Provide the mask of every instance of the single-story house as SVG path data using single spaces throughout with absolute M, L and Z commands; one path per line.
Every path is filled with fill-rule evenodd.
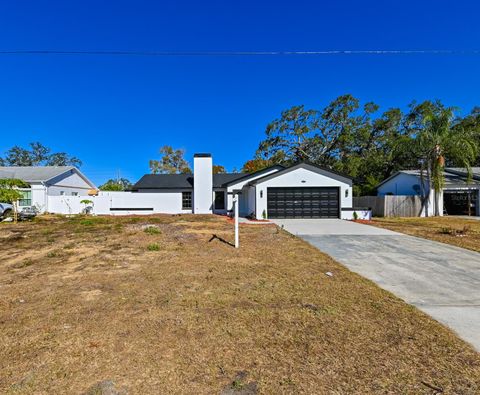
M 45 212 L 49 211 L 48 203 L 49 201 L 48 196 L 87 196 L 89 191 L 96 188 L 92 182 L 76 168 L 72 166 L 37 166 L 33 167 L 0 167 L 0 179 L 13 178 L 22 180 L 31 186 L 28 188 L 23 188 L 20 190 L 23 196 L 19 201 L 20 208 L 27 207 L 36 207 L 41 212 Z
M 445 185 L 439 196 L 440 214 L 451 215 L 480 215 L 480 167 L 476 167 L 472 168 L 473 175 L 471 180 L 468 180 L 468 174 L 465 168 L 454 168 L 446 167 L 444 171 Z M 403 170 L 397 172 L 385 180 L 377 186 L 377 196 L 393 195 L 422 196 L 421 177 L 420 170 Z M 430 198 L 426 203 L 426 208 L 431 216 L 434 212 L 434 195 L 433 190 L 430 194 Z M 424 174 L 425 195 L 428 195 L 429 189 L 428 183 Z
M 352 178 L 332 170 L 307 162 L 298 163 L 288 167 L 277 165 L 249 174 L 240 173 L 212 174 L 212 158 L 210 154 L 194 154 L 194 174 L 146 174 L 132 188 L 132 193 L 158 194 L 158 199 L 162 200 L 163 211 L 172 213 L 227 214 L 233 210 L 233 194 L 239 194 L 239 212 L 241 216 L 250 216 L 257 219 L 290 218 L 352 218 Z

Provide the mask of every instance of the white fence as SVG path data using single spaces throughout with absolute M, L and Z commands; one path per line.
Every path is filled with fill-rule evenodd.
M 177 192 L 155 193 L 115 192 L 103 192 L 96 196 L 49 196 L 47 211 L 51 213 L 64 214 L 81 214 L 86 207 L 90 208 L 92 214 L 99 215 L 122 215 L 141 214 L 164 213 L 174 214 L 183 212 L 181 205 L 181 195 Z M 81 203 L 84 199 L 93 202 L 88 204 Z

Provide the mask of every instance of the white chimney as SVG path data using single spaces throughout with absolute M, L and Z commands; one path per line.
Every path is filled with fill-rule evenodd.
M 213 198 L 213 173 L 212 166 L 213 166 L 211 154 L 200 153 L 194 155 L 194 175 L 193 212 L 196 214 L 212 214 Z

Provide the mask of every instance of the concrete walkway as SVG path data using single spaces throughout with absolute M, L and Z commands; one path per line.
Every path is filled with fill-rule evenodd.
M 410 236 L 371 226 L 340 220 L 278 220 L 273 221 L 288 231 L 304 239 L 355 272 L 369 279 L 453 329 L 457 334 L 480 351 L 480 254 L 450 245 Z

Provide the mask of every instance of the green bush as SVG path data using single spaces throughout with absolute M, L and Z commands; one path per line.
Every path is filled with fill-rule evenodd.
M 160 245 L 157 243 L 152 243 L 147 246 L 147 250 L 150 251 L 159 251 L 160 249 Z
M 150 235 L 154 235 L 159 234 L 161 233 L 159 229 L 155 226 L 148 226 L 148 227 L 144 229 L 144 232 Z

